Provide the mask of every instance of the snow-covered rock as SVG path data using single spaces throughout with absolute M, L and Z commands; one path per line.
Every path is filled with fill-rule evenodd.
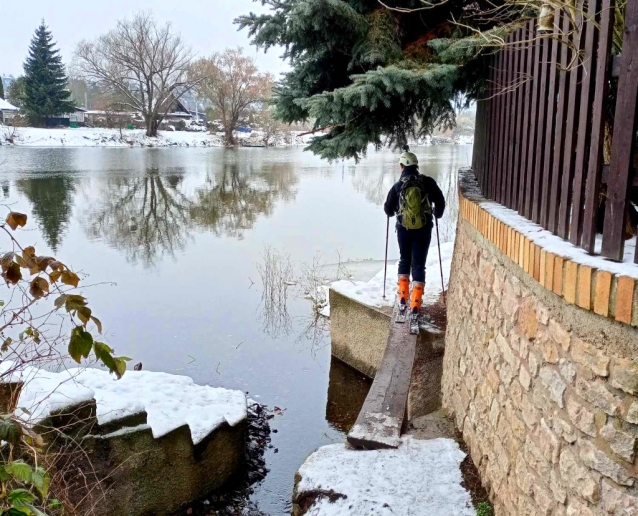
M 130 371 L 120 380 L 104 371 L 96 369 L 70 369 L 55 373 L 30 367 L 25 367 L 3 379 L 8 382 L 22 381 L 24 385 L 19 398 L 17 415 L 31 424 L 36 424 L 53 412 L 94 399 L 97 405 L 98 424 L 102 425 L 145 411 L 154 437 L 159 438 L 186 424 L 190 427 L 193 443 L 197 444 L 225 422 L 233 427 L 247 418 L 245 394 L 240 391 L 196 385 L 190 377 L 147 371 Z M 4 361 L 0 366 L 0 373 L 10 370 L 13 364 Z
M 334 444 L 323 447 L 311 455 L 298 472 L 298 483 L 295 490 L 295 504 L 309 508 L 305 511 L 295 513 L 316 516 L 382 516 L 386 515 L 425 516 L 475 516 L 469 492 L 462 485 L 461 463 L 466 456 L 454 440 L 443 438 L 428 440 L 419 440 L 409 436 L 403 436 L 398 450 L 363 451 L 350 449 L 344 444 Z

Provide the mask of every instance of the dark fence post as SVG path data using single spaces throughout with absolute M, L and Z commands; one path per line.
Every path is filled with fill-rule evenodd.
M 620 72 L 616 105 L 611 159 L 607 194 L 602 253 L 606 257 L 619 261 L 623 259 L 624 249 L 624 230 L 635 146 L 635 129 L 638 88 L 638 1 L 629 0 L 626 7 L 624 37 L 620 63 Z
M 558 233 L 558 222 L 563 173 L 564 173 L 563 166 L 564 147 L 565 143 L 564 139 L 566 123 L 567 109 L 567 94 L 569 87 L 569 74 L 567 70 L 569 50 L 568 43 L 568 35 L 570 27 L 570 22 L 568 17 L 564 12 L 560 11 L 561 22 L 560 55 L 560 65 L 558 91 L 558 99 L 556 111 L 556 122 L 555 141 L 553 163 L 553 173 L 552 190 L 550 198 L 549 209 L 548 224 L 547 229 L 554 233 Z
M 514 77 L 516 90 L 516 109 L 514 129 L 514 148 L 513 169 L 512 196 L 512 203 L 510 207 L 515 210 L 518 210 L 519 204 L 519 197 L 521 175 L 520 171 L 521 163 L 522 126 L 524 95 L 524 88 L 520 82 L 524 77 L 525 62 L 524 41 L 525 36 L 524 29 L 520 29 L 517 33 L 517 41 L 515 49 L 515 73 Z
M 591 139 L 585 199 L 585 210 L 583 222 L 582 246 L 588 253 L 594 253 L 597 224 L 598 207 L 602 172 L 605 119 L 605 109 L 608 91 L 611 57 L 612 34 L 614 21 L 615 0 L 602 0 L 602 8 L 600 13 L 598 49 L 597 53 L 591 131 Z
M 524 94 L 523 129 L 521 143 L 521 162 L 519 192 L 519 204 L 518 211 L 522 216 L 525 212 L 525 208 L 527 201 L 528 184 L 527 186 L 528 168 L 529 130 L 531 103 L 533 60 L 533 22 L 529 21 L 524 31 L 524 37 L 526 41 L 525 56 L 525 85 Z
M 552 39 L 550 40 L 551 48 L 549 59 L 549 71 L 545 136 L 545 140 L 542 183 L 543 185 L 541 201 L 540 222 L 542 226 L 547 227 L 549 212 L 549 200 L 553 191 L 552 187 L 555 180 L 552 160 L 554 155 L 554 144 L 560 145 L 560 141 L 555 142 L 554 138 L 555 134 L 555 116 L 557 109 L 556 101 L 559 43 L 558 38 L 561 19 L 561 9 L 555 11 Z
M 597 4 L 596 0 L 588 0 L 587 14 L 583 19 L 583 30 L 585 37 L 585 50 L 582 63 L 580 111 L 576 149 L 573 189 L 570 240 L 574 245 L 579 245 L 583 228 L 584 202 L 585 174 L 587 167 L 586 159 L 589 154 L 592 124 L 591 116 L 592 100 L 592 78 L 593 62 L 595 58 L 595 40 L 598 32 L 595 25 L 596 9 Z
M 564 153 L 563 158 L 563 173 L 561 189 L 561 199 L 559 208 L 558 235 L 565 240 L 569 238 L 571 216 L 575 153 L 578 117 L 577 107 L 579 103 L 581 68 L 577 61 L 578 57 L 574 54 L 583 50 L 584 42 L 581 32 L 583 18 L 582 13 L 585 4 L 580 0 L 576 6 L 577 18 L 576 22 L 577 28 L 573 31 L 571 39 L 573 47 L 570 59 L 572 66 L 569 73 L 569 91 L 567 101 L 567 116 L 565 126 Z

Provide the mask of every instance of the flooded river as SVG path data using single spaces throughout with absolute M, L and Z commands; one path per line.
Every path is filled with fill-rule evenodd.
M 241 389 L 268 406 L 283 408 L 283 414 L 272 419 L 274 448 L 266 453 L 270 472 L 251 497 L 261 511 L 273 515 L 289 513 L 294 474 L 307 456 L 321 445 L 341 440 L 367 388 L 359 376 L 337 365 L 331 369 L 328 327 L 324 321 L 315 321 L 310 304 L 298 287 L 291 285 L 285 310 L 272 310 L 271 304 L 263 302 L 260 266 L 268 246 L 289 259 L 293 270 L 291 283 L 315 260 L 326 272 L 339 269 L 330 265 L 351 260 L 347 267 L 363 280 L 382 268 L 386 219 L 381 207 L 388 189 L 398 177 L 398 155 L 389 151 L 373 152 L 362 162 L 327 163 L 299 149 L 29 149 L 0 147 L 0 196 L 5 204 L 30 215 L 29 231 L 22 236 L 26 244 L 34 244 L 39 255 L 53 255 L 87 276 L 83 292 L 104 325 L 107 342 L 120 354 L 130 356 L 147 370 L 189 375 L 198 383 Z M 436 146 L 414 149 L 423 163 L 421 170 L 437 179 L 455 207 L 454 171 L 470 164 L 471 146 Z M 446 216 L 442 229 L 444 241 L 453 237 L 454 216 Z M 399 251 L 392 238 L 389 256 L 396 260 Z M 342 397 L 346 385 L 356 385 Z

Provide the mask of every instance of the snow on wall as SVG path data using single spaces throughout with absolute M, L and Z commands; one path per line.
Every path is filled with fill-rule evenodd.
M 17 415 L 32 424 L 36 424 L 52 412 L 96 398 L 98 423 L 102 425 L 146 410 L 154 438 L 160 437 L 188 423 L 195 445 L 224 423 L 235 426 L 247 417 L 245 395 L 240 391 L 196 385 L 191 378 L 158 372 L 142 371 L 128 371 L 120 381 L 105 371 L 94 369 L 71 369 L 56 373 L 30 367 L 26 367 L 5 380 L 25 382 L 18 404 Z M 0 364 L 0 373 L 11 369 L 12 363 L 6 362 Z
M 478 205 L 500 221 L 529 239 L 537 245 L 549 252 L 570 260 L 579 264 L 610 272 L 615 275 L 628 276 L 638 280 L 638 265 L 633 263 L 636 244 L 636 238 L 626 242 L 623 262 L 610 261 L 599 255 L 602 245 L 602 236 L 597 234 L 596 243 L 596 255 L 590 255 L 583 249 L 572 244 L 522 216 L 515 211 L 483 198 L 471 170 L 462 170 L 459 175 L 463 195 Z

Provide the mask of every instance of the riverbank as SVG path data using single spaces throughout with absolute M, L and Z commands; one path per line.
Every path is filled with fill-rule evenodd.
M 118 148 L 135 147 L 224 147 L 224 139 L 222 135 L 203 132 L 171 131 L 159 131 L 156 138 L 147 137 L 143 129 L 123 129 L 87 128 L 14 128 L 0 125 L 0 146 L 5 145 L 27 147 L 110 147 Z M 271 140 L 271 146 L 284 147 L 303 145 L 307 143 L 308 137 L 291 133 L 275 135 Z M 257 134 L 255 138 L 243 134 L 238 136 L 239 141 L 248 146 L 263 146 L 263 139 Z

